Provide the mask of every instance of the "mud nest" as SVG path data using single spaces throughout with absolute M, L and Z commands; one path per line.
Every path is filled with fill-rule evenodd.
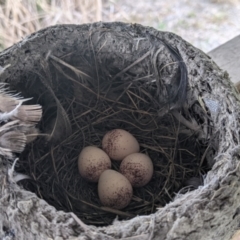
M 34 192 L 53 206 L 60 210 L 73 212 L 87 224 L 103 225 L 110 224 L 117 216 L 121 219 L 129 219 L 138 215 L 147 215 L 155 212 L 157 208 L 165 206 L 168 202 L 172 201 L 178 191 L 185 186 L 189 185 L 185 192 L 199 186 L 207 167 L 204 155 L 208 142 L 198 141 L 199 131 L 198 124 L 208 124 L 200 112 L 196 114 L 190 109 L 195 117 L 195 129 L 191 130 L 179 121 L 177 114 L 181 114 L 194 126 L 183 107 L 187 96 L 188 72 L 178 50 L 159 38 L 154 38 L 149 34 L 136 37 L 124 33 L 113 31 L 103 31 L 90 31 L 82 44 L 73 44 L 70 50 L 64 45 L 59 47 L 58 56 L 50 51 L 36 67 L 26 74 L 26 78 L 32 80 L 24 86 L 22 82 L 17 88 L 23 95 L 30 94 L 43 108 L 43 118 L 39 125 L 40 132 L 47 136 L 41 136 L 22 153 L 16 171 L 29 175 L 33 180 L 26 180 L 23 184 L 24 188 Z M 102 206 L 99 200 L 96 183 L 90 183 L 83 179 L 78 172 L 77 161 L 80 151 L 85 147 L 91 145 L 101 147 L 101 141 L 105 133 L 116 128 L 125 129 L 134 135 L 140 144 L 140 151 L 150 156 L 154 165 L 154 174 L 151 182 L 144 187 L 134 189 L 133 197 L 131 203 L 123 210 L 116 210 Z M 113 169 L 118 170 L 119 164 L 113 162 Z
M 1 65 L 12 64 L 2 73 L 2 82 L 8 83 L 11 89 L 20 93 L 25 97 L 32 97 L 30 104 L 37 103 L 43 106 L 43 117 L 38 126 L 40 134 L 37 140 L 27 146 L 16 166 L 16 171 L 28 175 L 32 178 L 19 182 L 25 189 L 35 193 L 56 209 L 75 213 L 83 222 L 98 226 L 111 224 L 116 217 L 128 220 L 138 216 L 148 215 L 160 211 L 167 204 L 196 189 L 205 182 L 207 173 L 215 163 L 214 158 L 219 150 L 218 142 L 219 134 L 214 124 L 221 108 L 218 101 L 209 95 L 213 90 L 214 81 L 210 82 L 211 78 L 218 79 L 227 88 L 229 83 L 221 79 L 228 79 L 208 57 L 177 36 L 171 33 L 164 33 L 137 25 L 131 25 L 120 23 L 98 23 L 86 25 L 69 25 L 57 26 L 37 32 L 18 45 L 20 50 L 8 49 L 3 52 L 0 61 Z M 116 128 L 122 128 L 133 134 L 140 144 L 140 151 L 149 155 L 154 165 L 154 174 L 152 180 L 145 187 L 135 188 L 131 203 L 125 209 L 116 210 L 102 206 L 97 196 L 97 184 L 88 182 L 81 178 L 77 166 L 77 158 L 82 148 L 91 145 L 101 147 L 101 140 L 106 132 Z M 113 162 L 113 169 L 118 169 L 118 164 Z M 203 81 L 203 76 L 210 81 Z M 205 58 L 205 65 L 201 62 Z

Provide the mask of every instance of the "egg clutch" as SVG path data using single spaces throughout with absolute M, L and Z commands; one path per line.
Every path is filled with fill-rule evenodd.
M 115 129 L 106 133 L 102 140 L 102 149 L 94 146 L 88 146 L 82 149 L 78 159 L 78 168 L 81 176 L 88 181 L 98 183 L 98 196 L 103 206 L 110 207 L 116 209 L 123 209 L 130 203 L 133 193 L 133 187 L 143 187 L 151 180 L 153 173 L 153 164 L 150 158 L 146 154 L 140 153 L 140 147 L 136 138 L 128 132 L 122 129 Z M 119 171 L 111 170 L 112 164 L 111 160 L 120 162 Z

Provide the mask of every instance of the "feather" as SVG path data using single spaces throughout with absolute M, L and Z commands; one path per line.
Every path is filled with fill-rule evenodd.
M 22 152 L 25 146 L 26 142 L 26 137 L 24 133 L 19 132 L 15 130 L 19 125 L 19 121 L 17 120 L 15 121 L 9 122 L 0 127 L 0 146 L 3 148 L 9 149 L 12 152 Z
M 13 120 L 15 121 L 11 121 L 7 123 L 2 126 L 0 126 L 0 135 L 1 135 L 6 132 L 12 130 L 10 129 L 14 129 L 20 125 L 20 121 L 18 120 Z
M 11 159 L 13 158 L 13 154 L 11 150 L 9 149 L 0 147 L 0 155 L 5 157 Z
M 39 105 L 21 105 L 18 109 L 16 115 L 15 113 L 14 117 L 24 122 L 36 122 L 36 123 L 40 121 L 42 116 L 42 107 Z
M 3 112 L 9 112 L 11 111 L 19 104 L 18 100 L 14 99 L 16 98 L 9 95 L 8 94 L 0 93 L 0 111 Z
M 14 173 L 14 169 L 16 164 L 19 159 L 20 158 L 15 158 L 15 159 L 10 169 L 8 169 L 8 179 L 9 177 L 10 181 L 14 181 L 13 178 Z
M 16 131 L 24 133 L 26 136 L 26 143 L 29 143 L 34 141 L 39 135 L 39 130 L 34 126 L 36 125 L 29 124 L 25 124 L 23 123 L 16 128 Z
M 26 145 L 27 138 L 26 138 L 25 134 L 20 132 L 14 131 L 10 131 L 6 133 L 5 133 L 1 136 L 0 137 L 0 145 L 3 149 L 4 148 L 11 150 L 11 152 L 20 153 L 23 151 Z
M 7 123 L 0 127 L 0 155 L 10 158 L 14 157 L 13 156 L 13 152 L 17 153 L 21 153 L 24 149 L 27 143 L 34 141 L 39 134 L 38 129 L 36 129 L 34 124 L 27 124 L 18 120 L 14 120 Z
M 21 104 L 19 101 L 18 105 L 17 105 L 11 110 L 7 111 L 3 111 L 3 113 L 0 113 L 0 121 L 6 121 L 10 119 L 14 118 L 14 116 L 16 116 L 18 112 L 18 108 L 22 105 Z M 1 107 L 3 110 L 3 106 L 9 107 L 10 106 L 3 102 L 2 100 L 1 105 L 2 105 Z M 3 105 L 4 104 L 6 105 Z
M 0 86 L 0 111 L 3 113 L 0 113 L 0 120 L 2 121 L 6 121 L 9 119 L 18 119 L 25 122 L 38 122 L 41 120 L 42 114 L 42 108 L 39 104 L 33 105 L 21 105 L 25 102 L 31 99 L 31 98 L 26 99 L 22 99 L 17 95 L 12 95 L 9 93 L 7 93 L 7 89 Z
M 25 179 L 32 179 L 27 175 L 16 172 L 14 172 L 12 180 L 15 182 L 18 182 Z
M 57 97 L 51 85 L 52 82 L 51 77 L 50 71 L 49 71 L 47 62 L 43 61 L 41 63 L 46 72 L 47 77 L 42 76 L 41 74 L 37 73 L 39 76 L 41 81 L 48 90 L 51 95 L 55 101 L 57 108 L 56 118 L 50 123 L 51 127 L 50 132 L 48 135 L 48 139 L 49 141 L 58 142 L 60 141 L 67 136 L 71 135 L 72 129 L 71 124 L 68 116 L 66 112 L 61 103 Z
M 38 132 L 34 125 L 34 124 L 41 120 L 42 114 L 42 109 L 40 105 L 24 105 L 22 104 L 30 99 L 20 98 L 19 94 L 13 94 L 9 92 L 4 83 L 0 83 L 0 122 L 7 122 L 4 125 L 0 126 L 0 155 L 10 158 L 12 158 L 14 153 L 20 153 L 25 149 L 26 143 L 34 140 L 38 134 Z M 8 120 L 13 120 L 8 122 Z
M 61 106 L 59 102 L 57 109 L 57 116 L 51 120 L 51 121 L 48 125 L 46 132 L 48 133 L 47 138 L 48 141 L 56 142 L 56 143 L 60 142 L 63 138 L 70 135 L 71 131 L 72 131 L 70 122 L 66 112 L 65 111 Z
M 174 109 L 181 108 L 186 100 L 187 96 L 188 76 L 188 72 L 187 67 L 177 47 L 175 48 L 158 37 L 154 39 L 152 35 L 148 33 L 147 35 L 153 46 L 154 46 L 152 51 L 154 63 L 153 64 L 155 73 L 157 80 L 157 84 L 159 96 L 162 98 L 161 101 L 163 100 L 166 102 L 163 104 L 171 106 L 170 107 L 170 109 Z M 162 80 L 160 79 L 160 75 L 159 70 L 157 64 L 157 58 L 160 53 L 162 50 L 161 46 L 159 49 L 159 43 L 160 41 L 163 45 L 169 52 L 174 60 L 178 65 L 178 71 L 177 78 L 173 77 L 171 84 L 171 88 L 167 88 L 166 84 L 163 84 Z
M 32 178 L 27 175 L 20 173 L 19 173 L 14 170 L 17 162 L 20 159 L 16 158 L 13 163 L 10 169 L 8 169 L 8 177 L 11 183 L 12 182 L 18 182 L 25 179 L 30 179 Z

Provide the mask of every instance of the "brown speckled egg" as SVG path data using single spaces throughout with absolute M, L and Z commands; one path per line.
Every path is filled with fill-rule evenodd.
M 78 168 L 81 176 L 87 180 L 91 182 L 97 182 L 102 172 L 106 170 L 111 168 L 111 161 L 109 157 L 102 149 L 93 146 L 84 147 L 80 154 L 78 160 Z
M 101 175 L 99 179 L 98 186 L 98 194 L 101 202 L 104 206 L 109 207 L 116 209 L 122 209 L 126 207 L 130 202 L 132 197 L 133 191 L 132 187 L 130 183 L 127 178 L 118 172 L 113 170 L 105 170 Z
M 128 132 L 124 130 L 120 129 L 115 129 L 106 133 L 102 141 L 102 147 L 104 151 L 108 154 L 111 159 L 119 161 L 123 160 L 123 158 L 130 154 L 134 153 L 139 152 L 140 147 L 138 142 L 134 136 Z
M 140 153 L 133 153 L 124 158 L 120 166 L 120 172 L 129 180 L 133 187 L 141 187 L 145 185 L 151 180 L 153 173 L 153 164 L 151 160 L 146 154 Z

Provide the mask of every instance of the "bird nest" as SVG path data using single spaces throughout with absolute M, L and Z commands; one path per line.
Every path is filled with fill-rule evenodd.
M 1 82 L 8 83 L 11 90 L 19 92 L 26 98 L 32 98 L 28 104 L 41 104 L 43 111 L 42 119 L 37 126 L 39 130 L 38 138 L 27 146 L 21 154 L 15 168 L 17 172 L 31 177 L 18 182 L 22 191 L 32 192 L 58 210 L 74 213 L 74 218 L 85 232 L 89 231 L 85 224 L 98 226 L 111 225 L 114 219 L 125 219 L 127 224 L 137 219 L 140 224 L 140 216 L 155 216 L 162 211 L 167 211 L 170 202 L 174 203 L 178 200 L 204 189 L 204 182 L 209 181 L 208 172 L 215 165 L 216 157 L 219 153 L 219 140 L 222 136 L 216 123 L 224 105 L 219 104 L 220 100 L 213 97 L 214 85 L 221 84 L 232 90 L 227 76 L 204 54 L 174 34 L 159 32 L 151 28 L 120 23 L 97 23 L 89 25 L 64 25 L 48 28 L 33 34 L 20 43 L 4 51 L 0 56 L 1 66 L 11 65 L 1 74 Z M 105 132 L 118 128 L 125 129 L 135 136 L 140 145 L 140 151 L 149 155 L 153 162 L 154 172 L 152 180 L 144 187 L 134 189 L 132 200 L 126 208 L 118 210 L 102 206 L 97 195 L 97 184 L 88 182 L 80 176 L 77 166 L 77 160 L 80 152 L 85 146 L 94 145 L 101 148 L 101 142 Z M 67 236 L 79 236 L 79 229 Z M 118 162 L 113 162 L 113 169 L 118 170 L 119 166 Z M 115 233 L 120 238 L 128 235 Z M 103 228 L 104 235 L 108 228 Z

